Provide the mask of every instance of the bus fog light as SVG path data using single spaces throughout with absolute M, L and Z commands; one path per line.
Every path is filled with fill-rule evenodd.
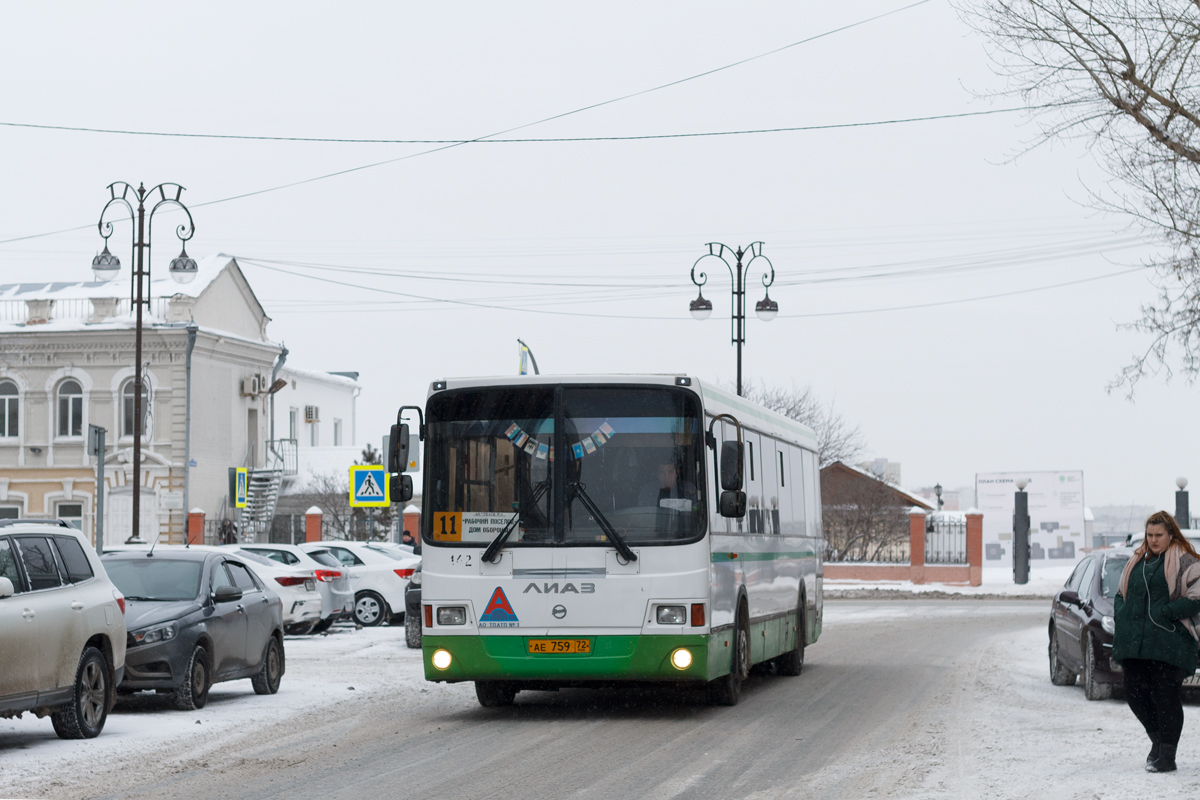
M 434 667 L 440 670 L 447 670 L 451 664 L 452 659 L 450 653 L 443 649 L 438 649 L 433 654 L 431 660 Z M 690 655 L 689 660 L 690 663 Z
M 691 652 L 685 648 L 678 648 L 671 655 L 671 662 L 674 667 L 679 670 L 686 670 L 691 666 L 693 659 Z
M 686 608 L 681 605 L 671 605 L 669 606 L 658 606 L 656 614 L 657 623 L 663 625 L 682 625 L 686 623 Z
M 466 621 L 465 607 L 440 607 L 437 611 L 437 620 L 439 625 L 464 625 Z

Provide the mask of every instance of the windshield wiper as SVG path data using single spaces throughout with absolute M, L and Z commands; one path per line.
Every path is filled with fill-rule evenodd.
M 522 502 L 518 507 L 518 511 L 489 545 L 481 557 L 484 562 L 494 562 L 500 550 L 522 517 L 526 505 Z M 538 483 L 535 487 L 529 501 L 530 506 L 535 507 L 548 488 L 550 480 Z
M 620 554 L 629 562 L 637 561 L 637 556 L 629 547 L 585 491 L 583 484 L 577 481 L 570 485 L 586 509 L 596 521 Z

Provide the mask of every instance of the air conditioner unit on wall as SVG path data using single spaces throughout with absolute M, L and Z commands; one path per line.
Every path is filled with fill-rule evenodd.
M 243 378 L 241 382 L 241 394 L 245 397 L 249 397 L 257 395 L 259 391 L 258 380 L 257 375 L 249 378 Z
M 305 423 L 314 423 L 319 421 L 319 407 L 311 405 L 305 405 Z

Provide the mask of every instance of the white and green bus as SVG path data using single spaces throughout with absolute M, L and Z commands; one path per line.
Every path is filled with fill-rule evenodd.
M 520 690 L 660 682 L 703 684 L 712 703 L 735 704 L 752 664 L 772 662 L 781 675 L 799 675 L 807 646 L 819 639 L 822 622 L 822 543 L 818 468 L 813 431 L 772 411 L 688 376 L 544 376 L 436 381 L 431 387 L 423 415 L 424 477 L 421 520 L 423 655 L 428 681 L 473 681 L 484 706 L 509 705 Z

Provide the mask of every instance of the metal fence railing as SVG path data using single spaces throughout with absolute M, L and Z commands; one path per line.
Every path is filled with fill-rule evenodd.
M 268 446 L 280 459 L 282 463 L 283 476 L 292 477 L 298 475 L 298 439 L 275 439 L 267 441 Z
M 925 550 L 925 564 L 967 564 L 966 543 L 966 516 L 939 512 L 930 515 L 926 525 Z

